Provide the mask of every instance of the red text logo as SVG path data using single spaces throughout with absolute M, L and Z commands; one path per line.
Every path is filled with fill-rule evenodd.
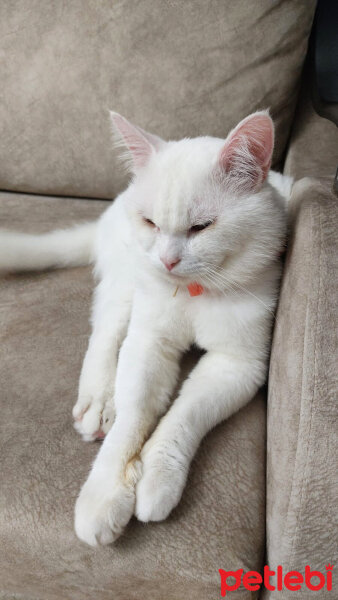
M 293 571 L 283 572 L 283 567 L 279 565 L 275 571 L 271 570 L 269 566 L 265 566 L 262 574 L 256 571 L 249 571 L 245 573 L 243 569 L 239 569 L 236 571 L 227 571 L 219 568 L 221 580 L 221 596 L 225 597 L 228 592 L 238 590 L 241 584 L 246 589 L 250 591 L 257 591 L 263 586 L 270 591 L 281 591 L 285 589 L 292 591 L 297 591 L 303 588 L 306 588 L 312 591 L 319 591 L 323 589 L 330 591 L 332 590 L 332 575 L 333 565 L 329 564 L 326 567 L 326 573 L 316 570 L 311 570 L 310 566 L 305 566 L 305 572 L 303 576 L 299 571 Z

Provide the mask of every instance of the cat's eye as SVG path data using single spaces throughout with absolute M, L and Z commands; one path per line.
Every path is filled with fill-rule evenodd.
M 189 229 L 189 233 L 196 233 L 201 231 L 205 229 L 209 226 L 215 221 L 212 220 L 210 220 L 206 222 L 201 224 L 197 224 L 193 226 Z
M 150 219 L 149 218 L 143 217 L 143 221 L 147 224 L 152 227 L 156 227 L 155 223 Z

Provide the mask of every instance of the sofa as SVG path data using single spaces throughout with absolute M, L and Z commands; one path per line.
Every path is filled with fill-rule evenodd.
M 78 379 L 90 332 L 89 317 L 94 278 L 91 269 L 86 267 L 32 273 L 0 274 L 1 451 L 0 456 L 0 600 L 214 600 L 221 597 L 220 569 L 263 572 L 264 565 L 304 574 L 306 566 L 327 574 L 327 565 L 337 565 L 337 411 L 335 375 L 337 341 L 335 329 L 334 270 L 337 245 L 337 198 L 331 190 L 338 158 L 336 125 L 314 113 L 304 66 L 316 3 L 312 0 L 207 0 L 74 0 L 68 3 L 38 0 L 3 0 L 1 5 L 0 44 L 2 58 L 0 120 L 0 227 L 28 232 L 40 232 L 96 219 L 128 182 L 110 138 L 108 109 L 116 110 L 140 126 L 167 139 L 209 134 L 224 138 L 235 123 L 254 110 L 269 107 L 276 124 L 274 167 L 295 178 L 288 209 L 289 231 L 278 307 L 276 311 L 268 383 L 246 407 L 213 430 L 204 440 L 194 460 L 182 501 L 166 522 L 143 524 L 133 519 L 115 545 L 94 549 L 83 545 L 73 533 L 73 506 L 100 444 L 84 443 L 73 429 L 71 410 L 76 399 Z M 309 590 L 248 589 L 243 585 L 226 596 L 239 600 L 338 597 L 338 582 L 333 569 L 333 589 Z M 183 359 L 182 378 L 196 358 L 192 352 Z

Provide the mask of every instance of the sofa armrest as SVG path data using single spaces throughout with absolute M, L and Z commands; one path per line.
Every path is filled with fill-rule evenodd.
M 334 563 L 337 558 L 336 536 L 332 532 L 337 512 L 337 496 L 335 488 L 337 481 L 337 403 L 335 397 L 335 383 L 337 338 L 334 323 L 335 312 L 334 279 L 333 271 L 337 253 L 337 199 L 331 190 L 331 183 L 309 178 L 304 178 L 294 184 L 290 205 L 290 235 L 273 340 L 270 369 L 268 397 L 267 522 L 267 541 L 268 563 L 272 568 L 279 564 L 286 570 L 294 569 L 303 572 L 306 564 L 325 573 L 325 563 Z M 263 599 L 274 597 L 267 594 Z M 323 589 L 321 599 L 326 597 Z

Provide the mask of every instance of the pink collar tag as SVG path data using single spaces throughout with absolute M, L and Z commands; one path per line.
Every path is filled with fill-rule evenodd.
M 199 284 L 196 282 L 191 282 L 187 287 L 188 290 L 191 297 L 197 296 L 203 294 L 204 290 L 203 286 Z

